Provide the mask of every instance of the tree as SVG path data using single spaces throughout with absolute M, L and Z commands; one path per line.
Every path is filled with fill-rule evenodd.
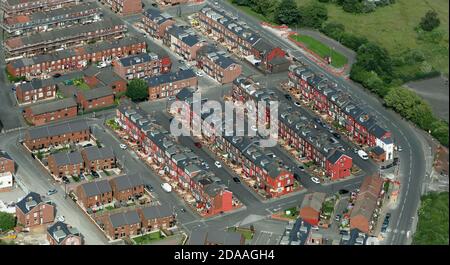
M 427 12 L 424 17 L 422 17 L 420 24 L 419 24 L 422 29 L 426 31 L 431 31 L 440 25 L 440 20 L 438 17 L 438 16 L 437 12 L 431 10 Z
M 271 18 L 275 11 L 278 5 L 278 1 L 270 0 L 258 0 L 253 6 L 252 4 L 252 9 L 256 12 L 265 16 Z
M 1 212 L 0 213 L 0 230 L 3 232 L 9 231 L 15 227 L 15 223 L 16 223 L 14 215 L 9 213 Z
M 362 13 L 364 4 L 359 0 L 344 0 L 342 4 L 343 9 L 345 12 L 354 13 Z
M 302 26 L 313 28 L 321 28 L 323 23 L 328 19 L 328 12 L 326 6 L 322 4 L 314 2 L 313 2 L 309 4 L 308 4 L 300 9 L 300 22 Z
M 282 0 L 278 6 L 277 10 L 275 11 L 274 18 L 276 22 L 280 24 L 293 25 L 298 24 L 300 19 L 300 13 L 296 4 L 294 0 Z
M 360 66 L 367 71 L 373 71 L 377 73 L 379 77 L 386 81 L 390 81 L 392 78 L 392 61 L 386 49 L 383 48 L 374 43 L 370 42 L 360 46 L 357 52 L 357 62 L 356 64 Z
M 343 24 L 335 22 L 331 22 L 324 24 L 320 31 L 326 35 L 338 41 L 340 41 L 343 34 L 344 34 L 345 30 L 345 28 Z
M 126 94 L 131 100 L 135 101 L 139 101 L 146 100 L 148 97 L 148 85 L 145 80 L 139 79 L 132 79 L 128 84 Z

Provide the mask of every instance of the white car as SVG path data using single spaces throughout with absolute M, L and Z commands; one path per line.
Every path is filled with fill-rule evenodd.
M 96 66 L 99 68 L 103 68 L 107 67 L 107 63 L 102 61 L 103 62 L 101 62 Z
M 196 70 L 196 75 L 200 77 L 202 77 L 204 75 L 199 69 L 197 72 Z
M 215 163 L 214 163 L 217 168 L 221 168 L 222 166 L 220 162 L 219 161 L 215 161 Z
M 402 150 L 403 150 L 401 146 L 399 146 L 401 145 L 397 146 L 397 150 L 398 152 L 402 152 Z
M 125 144 L 121 144 L 119 145 L 122 150 L 128 149 L 127 148 L 127 146 Z
M 251 126 L 251 130 L 255 131 L 259 131 L 258 130 L 257 126 L 253 125 Z
M 64 222 L 65 221 L 65 217 L 61 215 L 62 216 L 57 216 L 56 219 L 57 221 Z
M 319 178 L 315 177 L 311 177 L 311 181 L 317 184 L 320 184 L 320 182 Z
M 294 104 L 295 106 L 300 107 L 301 105 L 299 102 L 295 101 Z
M 311 228 L 316 231 L 319 231 L 319 227 L 317 226 L 312 226 Z

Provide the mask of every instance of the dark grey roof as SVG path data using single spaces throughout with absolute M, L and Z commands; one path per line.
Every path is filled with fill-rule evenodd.
M 225 69 L 231 65 L 236 63 L 225 51 L 221 51 L 211 45 L 205 45 L 200 49 L 198 53 L 203 55 L 207 57 L 216 64 L 220 66 L 221 68 Z
M 180 40 L 186 44 L 191 47 L 200 42 L 198 36 L 190 33 L 180 27 L 176 25 L 171 25 L 167 30 L 167 32 L 168 34 L 173 36 Z
M 141 209 L 143 214 L 144 219 L 154 219 L 168 217 L 173 215 L 172 209 L 166 205 L 159 205 L 157 206 L 153 206 L 145 207 Z
M 85 193 L 87 197 L 90 197 L 100 195 L 104 193 L 112 192 L 112 190 L 108 180 L 99 180 L 101 181 L 90 182 L 82 184 L 81 185 L 81 186 Z
M 76 229 L 69 227 L 66 223 L 58 221 L 57 222 L 47 228 L 48 233 L 56 242 L 60 243 L 66 238 L 69 236 L 73 235 L 77 236 L 81 236 L 81 234 Z
M 76 151 L 68 153 L 66 152 L 59 152 L 52 155 L 51 155 L 55 160 L 56 165 L 58 166 L 71 165 L 83 163 L 83 160 L 80 152 L 79 151 Z
M 102 87 L 97 88 L 86 90 L 88 91 L 81 90 L 81 92 L 84 96 L 86 100 L 91 100 L 100 98 L 113 95 L 114 94 L 112 89 L 110 87 L 104 86 Z
M 45 80 L 39 79 L 33 79 L 32 81 L 21 84 L 19 86 L 22 91 L 28 91 L 35 90 L 41 88 L 42 88 L 56 84 L 54 81 L 56 79 L 43 79 Z
M 182 89 L 177 93 L 176 98 L 181 101 L 184 101 L 189 98 L 192 98 L 193 96 L 194 91 L 190 88 L 186 87 Z
M 263 55 L 267 54 L 269 52 L 275 48 L 276 47 L 267 41 L 263 39 L 259 39 L 256 43 L 253 44 L 253 48 L 260 52 Z
M 31 106 L 30 108 L 33 114 L 36 115 L 52 112 L 68 108 L 76 107 L 77 105 L 76 101 L 72 98 L 65 98 L 67 99 L 63 99 L 46 103 L 42 103 L 37 105 Z
M 4 158 L 7 159 L 12 160 L 12 159 L 9 154 L 5 151 L 4 150 L 0 150 L 0 158 Z
M 372 152 L 377 155 L 381 155 L 385 153 L 385 150 L 382 148 L 378 146 L 376 146 L 372 148 Z
M 132 210 L 122 213 L 118 213 L 112 214 L 109 216 L 109 220 L 114 228 L 119 227 L 126 225 L 130 225 L 140 223 L 140 219 L 138 214 L 136 210 Z
M 158 24 L 161 24 L 168 20 L 171 20 L 172 18 L 173 17 L 169 14 L 165 12 L 162 12 L 157 9 L 153 8 L 148 8 L 148 9 L 144 11 L 144 15 L 150 19 Z
M 172 72 L 165 74 L 150 77 L 145 79 L 150 87 L 158 86 L 159 85 L 177 81 L 191 78 L 196 77 L 196 75 L 192 69 L 188 69 L 186 70 L 181 70 L 177 72 Z
M 105 148 L 100 148 L 96 146 L 92 146 L 84 148 L 84 151 L 88 160 L 92 161 L 97 160 L 101 160 L 113 158 L 115 157 L 113 151 L 111 147 L 110 148 L 104 147 Z
M 145 183 L 142 177 L 138 174 L 132 174 L 128 175 L 124 175 L 113 178 L 111 181 L 115 183 L 118 191 L 129 189 L 142 185 L 146 184 Z
M 344 153 L 339 150 L 335 150 L 327 159 L 332 163 L 334 164 L 335 163 L 344 155 L 345 155 Z
M 204 228 L 192 230 L 189 240 L 189 245 L 203 245 L 208 244 L 229 245 L 241 245 L 242 234 L 235 232 L 231 232 L 216 230 L 208 230 Z
M 30 192 L 21 200 L 16 204 L 16 208 L 17 207 L 25 214 L 26 214 L 34 207 L 43 202 L 41 197 L 42 196 L 37 193 L 33 192 Z
M 139 54 L 133 55 L 126 57 L 120 58 L 119 61 L 123 66 L 128 67 L 133 65 L 140 64 L 152 61 L 157 61 L 159 58 L 157 54 L 153 53 L 143 53 Z
M 370 133 L 379 139 L 381 139 L 387 132 L 387 131 L 377 124 L 376 124 L 369 129 Z
M 89 129 L 89 127 L 85 120 L 76 120 L 78 121 L 74 121 L 66 122 L 61 124 L 38 127 L 34 127 L 28 131 L 31 140 L 60 135 L 68 133 L 70 133 L 82 131 Z
M 95 76 L 98 80 L 102 82 L 103 84 L 108 85 L 112 84 L 114 82 L 118 81 L 123 80 L 120 76 L 115 73 L 112 69 L 108 69 L 102 71 Z

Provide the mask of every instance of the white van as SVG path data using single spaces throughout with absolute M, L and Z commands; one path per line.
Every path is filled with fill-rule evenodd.
M 366 152 L 362 150 L 358 150 L 358 154 L 360 158 L 364 160 L 368 160 L 369 158 Z

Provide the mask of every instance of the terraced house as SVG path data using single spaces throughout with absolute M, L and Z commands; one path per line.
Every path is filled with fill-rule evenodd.
M 292 65 L 289 69 L 289 81 L 288 85 L 299 92 L 303 101 L 312 103 L 312 108 L 327 116 L 331 120 L 336 122 L 347 130 L 352 140 L 361 145 L 366 145 L 370 147 L 378 146 L 385 150 L 385 160 L 389 160 L 393 159 L 393 141 L 390 132 L 385 129 L 380 125 L 375 116 L 370 113 L 360 104 L 348 94 L 344 92 L 335 84 L 315 73 L 305 66 L 299 65 Z
M 77 143 L 81 141 L 88 141 L 90 138 L 90 129 L 88 125 L 85 120 L 80 120 L 76 121 L 67 122 L 60 124 L 37 127 L 32 128 L 27 130 L 23 140 L 23 144 L 32 151 L 52 146 L 56 146 L 64 144 L 73 143 Z
M 23 114 L 24 118 L 30 123 L 38 126 L 47 124 L 47 123 L 66 119 L 76 117 L 78 112 L 78 106 L 76 102 L 73 98 L 68 98 L 46 103 L 43 103 L 36 105 L 31 106 L 24 109 Z
M 145 184 L 143 178 L 138 174 L 128 174 L 126 175 L 119 176 L 110 180 L 110 184 L 113 191 L 113 195 L 116 200 L 126 202 L 136 197 L 141 197 L 144 193 L 144 186 Z
M 149 77 L 170 72 L 171 66 L 171 59 L 167 56 L 161 58 L 157 54 L 153 53 L 142 53 L 138 54 L 121 58 L 114 61 L 114 71 L 122 78 L 128 80 L 136 78 L 140 78 Z
M 215 79 L 222 84 L 226 84 L 230 83 L 240 75 L 242 71 L 242 66 L 232 59 L 229 54 L 224 51 L 219 51 L 214 47 L 210 45 L 205 45 L 198 51 L 197 60 L 197 66 L 210 76 Z
M 207 43 L 203 41 L 192 31 L 188 31 L 176 25 L 170 25 L 165 32 L 165 35 L 163 39 L 163 43 L 167 46 L 173 51 L 180 56 L 186 60 L 189 61 L 195 60 L 199 49 Z
M 77 186 L 75 190 L 78 200 L 81 204 L 81 205 L 87 209 L 90 208 L 95 208 L 100 206 L 104 204 L 111 203 L 113 200 L 113 196 L 112 189 L 108 180 L 99 180 L 101 181 L 96 181 L 84 183 Z
M 177 184 L 182 189 L 190 192 L 196 200 L 196 206 L 207 214 L 216 214 L 222 211 L 228 211 L 232 209 L 233 205 L 233 199 L 232 192 L 228 190 L 225 185 L 219 184 L 215 181 L 214 173 L 206 169 L 199 161 L 198 157 L 193 151 L 186 147 L 177 144 L 170 134 L 162 128 L 154 123 L 152 118 L 144 111 L 131 104 L 122 104 L 117 111 L 117 119 L 119 124 L 125 129 L 127 133 L 138 145 L 142 147 L 142 151 L 147 155 L 149 160 L 171 177 Z
M 77 102 L 80 106 L 83 111 L 87 111 L 104 108 L 114 105 L 114 93 L 111 88 L 106 86 L 101 87 L 87 90 L 78 90 L 76 97 Z
M 159 229 L 166 229 L 174 226 L 176 222 L 174 213 L 172 209 L 166 205 L 159 205 L 155 206 L 151 206 L 140 208 L 137 210 L 140 216 L 142 225 L 142 232 L 144 233 L 152 231 Z
M 144 26 L 144 30 L 152 37 L 158 39 L 162 39 L 165 35 L 167 28 L 175 24 L 175 21 L 171 15 L 165 12 L 162 12 L 157 9 L 153 8 L 149 8 L 144 11 L 144 15 L 142 19 L 142 22 Z
M 94 63 L 117 57 L 127 56 L 133 54 L 144 52 L 146 51 L 146 42 L 142 38 L 134 37 L 130 37 L 117 40 L 104 41 L 94 44 L 90 44 L 80 47 L 69 49 L 63 51 L 14 60 L 7 63 L 7 69 L 10 74 L 16 77 L 23 76 L 30 78 L 35 76 L 48 75 L 52 73 L 61 73 L 84 69 L 87 67 L 88 63 Z
M 101 19 L 102 13 L 95 3 L 89 2 L 79 5 L 69 6 L 49 11 L 40 11 L 27 15 L 15 15 L 10 17 L 6 17 L 0 25 L 8 34 L 18 35 L 42 32 L 58 28 L 69 27 L 73 25 L 80 24 L 94 23 Z
M 50 172 L 53 175 L 60 178 L 64 176 L 78 176 L 83 173 L 85 168 L 84 163 L 83 157 L 79 151 L 74 151 L 72 152 L 58 152 L 54 154 L 49 155 L 47 159 Z
M 176 72 L 172 72 L 147 78 L 145 80 L 148 84 L 148 88 L 149 100 L 164 98 L 171 96 L 175 96 L 180 90 L 187 87 L 191 87 L 196 88 L 198 85 L 198 79 L 196 75 L 192 69 L 186 70 L 180 70 Z
M 113 12 L 120 14 L 118 15 L 126 16 L 143 13 L 142 12 L 142 1 L 140 0 L 100 0 L 101 3 L 106 5 L 110 7 Z
M 77 25 L 67 28 L 57 29 L 50 32 L 44 32 L 37 34 L 33 34 L 29 36 L 17 37 L 10 38 L 5 41 L 4 46 L 5 52 L 7 57 L 24 56 L 29 57 L 41 54 L 45 54 L 49 52 L 72 47 L 81 44 L 102 40 L 117 38 L 121 37 L 126 31 L 126 27 L 121 20 L 109 18 L 103 20 L 99 23 L 82 25 Z
M 253 64 L 261 64 L 268 72 L 278 72 L 288 69 L 290 62 L 285 58 L 286 52 L 278 47 L 273 45 L 267 40 L 262 37 L 248 26 L 245 22 L 241 21 L 235 16 L 222 9 L 207 5 L 198 12 L 198 19 L 200 27 L 216 41 L 228 47 L 228 49 L 244 57 Z
M 85 164 L 85 171 L 89 172 L 107 169 L 110 169 L 116 166 L 116 158 L 112 149 L 107 147 L 100 148 L 96 146 L 91 146 L 83 149 L 81 152 L 82 157 Z
M 108 236 L 109 238 L 113 239 L 117 239 L 132 236 L 138 235 L 142 233 L 141 220 L 137 210 L 129 210 L 124 212 L 109 214 L 101 218 L 97 221 Z
M 32 81 L 19 84 L 20 85 L 16 86 L 15 93 L 17 100 L 20 104 L 33 103 L 46 100 L 53 99 L 55 98 L 57 90 L 57 86 L 53 79 L 43 79 L 45 80 L 37 79 L 33 79 Z
M 30 14 L 39 11 L 47 11 L 64 7 L 69 6 L 75 5 L 79 3 L 79 0 L 1 0 L 0 4 L 0 8 L 4 11 L 6 16 L 10 16 L 20 14 Z

